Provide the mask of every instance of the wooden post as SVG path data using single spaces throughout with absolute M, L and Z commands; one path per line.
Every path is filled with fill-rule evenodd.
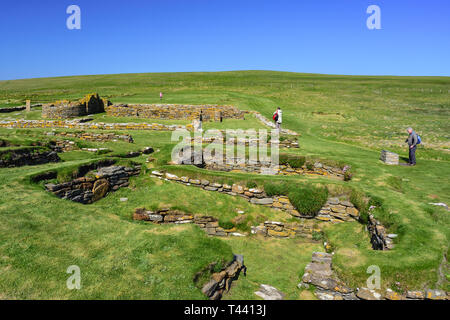
M 29 112 L 31 111 L 31 101 L 30 100 L 26 100 L 26 111 Z

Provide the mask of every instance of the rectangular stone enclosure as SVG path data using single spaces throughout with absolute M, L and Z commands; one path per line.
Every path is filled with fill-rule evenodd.
M 387 164 L 392 165 L 398 165 L 399 163 L 399 155 L 395 153 L 387 151 L 388 150 L 382 150 L 381 153 L 380 160 Z
M 134 117 L 154 119 L 171 119 L 190 120 L 199 119 L 201 112 L 203 121 L 220 121 L 223 119 L 244 119 L 244 115 L 248 112 L 239 110 L 239 109 L 233 106 L 213 105 L 190 105 L 168 104 L 137 104 L 135 105 L 121 104 L 119 105 L 112 105 L 105 108 L 107 115 L 119 117 Z

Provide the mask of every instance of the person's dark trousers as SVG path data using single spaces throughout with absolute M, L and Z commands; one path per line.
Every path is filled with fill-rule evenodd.
M 415 147 L 409 149 L 409 164 L 414 165 L 416 164 L 416 158 L 415 154 L 417 146 L 413 146 Z

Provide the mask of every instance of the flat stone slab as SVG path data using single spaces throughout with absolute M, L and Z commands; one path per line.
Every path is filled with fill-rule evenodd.
M 261 284 L 259 290 L 255 292 L 256 295 L 264 299 L 265 300 L 283 300 L 283 299 L 285 295 L 280 291 L 274 287 L 273 287 L 269 285 Z

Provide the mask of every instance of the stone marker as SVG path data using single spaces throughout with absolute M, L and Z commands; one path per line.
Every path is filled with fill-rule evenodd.
M 29 112 L 31 111 L 31 100 L 26 100 L 26 111 Z
M 398 165 L 399 163 L 399 155 L 395 153 L 387 151 L 388 150 L 382 150 L 381 153 L 380 160 L 387 164 L 392 165 Z

